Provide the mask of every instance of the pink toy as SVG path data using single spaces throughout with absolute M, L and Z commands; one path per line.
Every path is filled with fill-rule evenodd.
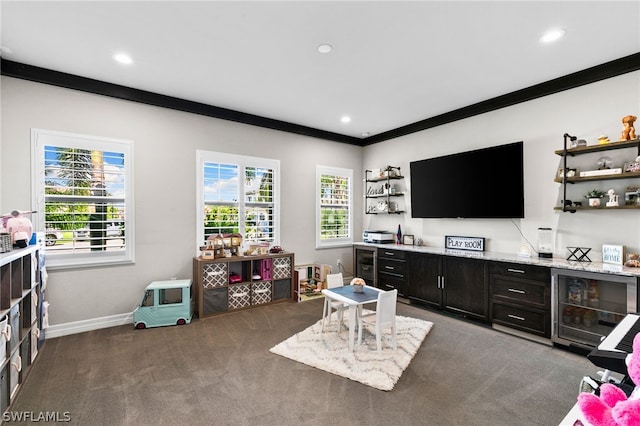
M 28 243 L 31 238 L 32 232 L 33 230 L 31 221 L 22 215 L 34 213 L 34 211 L 27 211 L 23 212 L 15 210 L 10 213 L 2 216 L 2 223 L 4 228 L 6 228 L 6 232 L 11 234 L 12 244 L 22 248 L 27 247 Z
M 609 383 L 605 383 L 600 386 L 600 396 L 590 393 L 581 393 L 578 397 L 578 404 L 586 420 L 594 426 L 633 426 L 640 425 L 640 388 L 636 387 L 628 399 L 625 393 L 615 385 Z M 635 384 L 640 383 L 640 333 L 634 337 L 633 346 L 633 351 L 627 359 L 627 368 L 629 376 Z

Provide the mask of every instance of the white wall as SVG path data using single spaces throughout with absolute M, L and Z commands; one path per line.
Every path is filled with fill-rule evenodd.
M 430 246 L 443 247 L 445 235 L 477 236 L 487 238 L 487 250 L 515 254 L 520 246 L 528 240 L 536 247 L 538 227 L 552 227 L 555 234 L 555 255 L 564 258 L 568 255 L 567 246 L 591 247 L 590 259 L 594 261 L 601 260 L 601 244 L 620 244 L 635 252 L 640 251 L 640 210 L 591 211 L 572 214 L 552 210 L 562 197 L 561 185 L 553 181 L 562 159 L 553 152 L 563 148 L 563 134 L 567 132 L 594 144 L 601 133 L 607 134 L 612 141 L 618 140 L 622 130 L 621 117 L 628 115 L 640 115 L 640 71 L 563 92 L 370 146 L 364 149 L 363 166 L 368 169 L 387 165 L 400 166 L 405 175 L 409 176 L 409 162 L 474 149 L 524 140 L 525 196 L 525 219 L 518 220 L 436 219 L 412 219 L 409 214 L 399 216 L 365 215 L 363 221 L 364 229 L 384 229 L 395 231 L 399 222 L 405 234 L 413 234 Z M 578 184 L 569 188 L 567 199 L 587 201 L 582 196 L 592 188 L 608 189 L 614 187 L 619 195 L 629 180 Z M 500 203 L 501 194 L 488 194 L 487 202 Z M 588 160 L 593 162 L 583 169 L 596 168 L 595 161 L 600 155 L 596 154 Z M 469 187 L 460 189 L 473 191 L 473 182 L 469 182 Z M 601 154 L 614 158 L 615 152 Z M 576 161 L 588 161 L 585 157 L 578 157 Z M 628 154 L 630 162 L 637 154 Z M 478 173 L 490 172 L 479 168 Z M 522 228 L 523 238 L 517 228 Z
M 133 140 L 135 164 L 134 186 L 135 198 L 136 261 L 134 265 L 58 271 L 49 271 L 48 296 L 50 303 L 50 322 L 52 326 L 67 324 L 130 313 L 142 294 L 142 289 L 153 280 L 192 277 L 192 259 L 196 252 L 195 152 L 200 149 L 279 159 L 281 163 L 281 244 L 285 250 L 294 252 L 297 264 L 319 262 L 335 265 L 338 256 L 349 269 L 352 248 L 315 250 L 315 164 L 354 169 L 354 176 L 361 176 L 362 148 L 354 146 L 297 135 L 75 91 L 3 76 L 1 80 L 2 123 L 0 211 L 31 209 L 30 128 L 36 128 Z M 362 200 L 357 197 L 355 209 L 362 211 Z
M 552 180 L 562 161 L 553 151 L 561 148 L 565 131 L 593 142 L 601 132 L 616 141 L 622 129 L 620 118 L 629 114 L 640 115 L 640 71 L 363 148 L 124 101 L 1 76 L 2 123 L 0 212 L 30 208 L 30 128 L 38 128 L 134 140 L 135 158 L 136 265 L 50 272 L 48 295 L 51 304 L 50 323 L 59 326 L 129 313 L 138 301 L 143 287 L 151 281 L 173 277 L 190 278 L 192 257 L 196 253 L 195 232 L 195 150 L 202 149 L 281 159 L 282 185 L 281 243 L 285 249 L 295 252 L 297 264 L 316 262 L 332 263 L 340 256 L 350 273 L 351 249 L 314 250 L 314 184 L 316 164 L 354 169 L 355 229 L 356 241 L 363 229 L 387 229 L 394 232 L 400 222 L 404 232 L 423 239 L 427 245 L 441 247 L 446 234 L 486 237 L 489 251 L 512 253 L 525 241 L 516 225 L 535 246 L 538 226 L 552 227 L 556 234 L 555 255 L 566 258 L 566 245 L 593 247 L 593 260 L 599 260 L 602 243 L 622 244 L 634 251 L 640 251 L 640 216 L 638 210 L 627 210 L 568 213 L 554 211 L 562 187 Z M 413 219 L 408 215 L 362 215 L 363 169 L 397 165 L 408 175 L 410 161 L 521 140 L 525 141 L 525 220 L 457 220 Z M 577 199 L 592 185 L 582 184 L 567 198 Z M 499 202 L 500 195 L 492 195 L 489 202 Z

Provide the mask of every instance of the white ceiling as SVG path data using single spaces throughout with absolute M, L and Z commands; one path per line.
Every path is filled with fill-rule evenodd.
M 364 132 L 374 135 L 616 59 L 640 52 L 640 1 L 337 1 L 231 2 L 209 1 L 72 1 L 0 1 L 2 57 L 9 60 L 279 120 L 359 138 Z M 554 45 L 541 45 L 537 39 L 550 28 L 566 28 L 566 36 Z M 112 54 L 122 51 L 132 55 L 135 64 L 125 67 L 113 61 Z M 333 45 L 333 52 L 321 55 L 316 48 L 324 42 Z M 353 120 L 345 125 L 339 119 L 347 113 Z

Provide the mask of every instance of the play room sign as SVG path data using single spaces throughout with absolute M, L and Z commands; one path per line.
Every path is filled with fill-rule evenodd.
M 445 236 L 445 248 L 448 249 L 464 250 L 477 251 L 484 251 L 485 239 L 480 237 L 473 237 L 451 236 Z

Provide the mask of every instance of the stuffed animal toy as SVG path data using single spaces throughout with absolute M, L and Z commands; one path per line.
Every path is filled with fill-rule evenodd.
M 22 214 L 34 213 L 30 211 L 23 212 L 15 210 L 8 214 L 2 216 L 3 226 L 11 236 L 12 244 L 22 248 L 27 247 L 27 246 L 32 234 L 32 222 Z
M 635 132 L 634 125 L 633 125 L 637 118 L 637 116 L 629 115 L 622 118 L 623 130 L 621 136 L 621 140 L 632 140 L 636 138 Z
M 578 405 L 586 420 L 593 426 L 633 426 L 640 425 L 640 388 L 636 387 L 628 399 L 623 390 L 611 383 L 605 383 L 600 386 L 600 396 L 585 392 L 578 395 Z M 634 337 L 633 346 L 633 352 L 627 358 L 627 366 L 628 374 L 635 384 L 640 383 L 640 333 Z

